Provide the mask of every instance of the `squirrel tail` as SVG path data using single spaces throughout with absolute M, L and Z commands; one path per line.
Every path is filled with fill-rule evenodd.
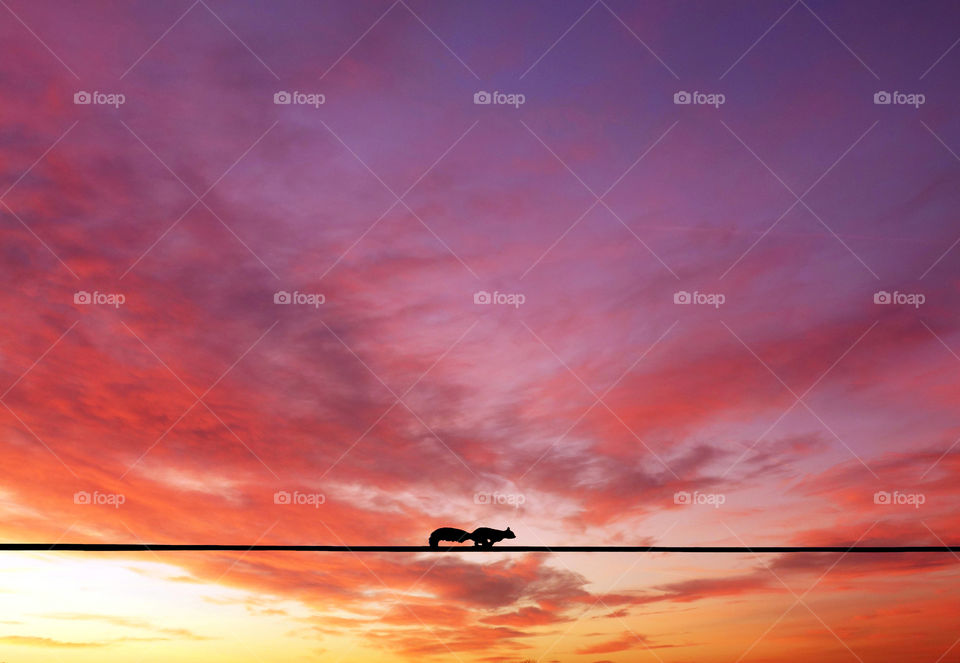
M 438 547 L 439 540 L 436 538 L 436 534 L 431 534 L 430 538 L 429 539 L 429 543 L 430 547 L 434 548 Z

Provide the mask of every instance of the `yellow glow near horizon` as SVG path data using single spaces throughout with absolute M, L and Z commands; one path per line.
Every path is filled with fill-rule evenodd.
M 303 621 L 313 613 L 297 602 L 241 590 L 214 583 L 185 578 L 183 570 L 173 564 L 92 557 L 29 553 L 5 555 L 0 581 L 0 660 L 27 663 L 52 661 L 66 663 L 93 663 L 108 660 L 135 660 L 145 663 L 176 661 L 255 662 L 278 660 L 314 660 L 320 649 L 336 659 L 357 643 L 311 632 Z

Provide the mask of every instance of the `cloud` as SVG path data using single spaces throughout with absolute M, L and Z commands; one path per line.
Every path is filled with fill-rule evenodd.
M 646 637 L 637 635 L 629 631 L 625 631 L 618 637 L 608 641 L 580 648 L 574 651 L 582 655 L 609 653 L 633 650 L 641 647 L 645 650 L 651 648 Z
M 97 642 L 77 642 L 63 641 L 45 637 L 10 635 L 12 636 L 0 636 L 0 641 L 6 644 L 13 645 L 48 648 L 96 648 L 108 646 L 111 643 Z
M 205 636 L 200 635 L 186 628 L 173 628 L 155 625 L 146 620 L 116 615 L 110 615 L 79 613 L 45 613 L 37 616 L 42 618 L 69 621 L 92 621 L 127 628 L 151 631 L 181 640 L 199 641 L 212 639 Z M 121 640 L 136 640 L 139 638 L 122 638 Z M 145 640 L 157 640 L 162 638 L 148 638 Z

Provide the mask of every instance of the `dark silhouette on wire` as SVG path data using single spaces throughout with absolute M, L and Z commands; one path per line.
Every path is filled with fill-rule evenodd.
M 429 538 L 429 544 L 431 548 L 437 548 L 440 541 L 448 541 L 462 543 L 472 539 L 475 546 L 488 548 L 504 539 L 515 539 L 515 535 L 508 526 L 504 531 L 486 527 L 480 527 L 471 532 L 451 527 L 442 527 L 434 531 Z

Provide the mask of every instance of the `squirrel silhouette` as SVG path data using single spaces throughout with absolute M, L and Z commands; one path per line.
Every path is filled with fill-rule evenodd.
M 499 530 L 487 527 L 480 527 L 471 532 L 452 527 L 441 527 L 432 532 L 429 538 L 429 547 L 437 548 L 440 541 L 448 541 L 462 543 L 471 539 L 476 547 L 490 547 L 494 544 L 505 539 L 515 539 L 515 535 L 508 526 L 505 530 Z
M 486 547 L 490 547 L 495 543 L 502 541 L 504 539 L 512 539 L 516 538 L 514 533 L 508 527 L 504 530 L 499 530 L 486 527 L 481 527 L 476 529 L 471 533 L 471 537 L 474 541 L 476 546 Z

